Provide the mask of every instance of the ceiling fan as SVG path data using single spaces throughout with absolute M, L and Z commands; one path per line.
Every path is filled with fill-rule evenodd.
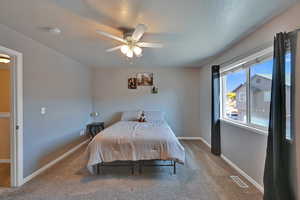
M 132 58 L 134 54 L 137 58 L 142 56 L 142 48 L 161 48 L 164 46 L 161 44 L 157 43 L 141 42 L 140 40 L 146 31 L 147 30 L 147 26 L 143 24 L 138 24 L 134 30 L 128 30 L 123 31 L 123 38 L 99 30 L 95 31 L 99 34 L 118 41 L 124 44 L 105 50 L 109 52 L 115 51 L 120 49 L 121 52 L 129 58 Z

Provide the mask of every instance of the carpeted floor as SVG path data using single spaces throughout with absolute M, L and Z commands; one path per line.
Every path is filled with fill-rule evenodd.
M 20 188 L 10 189 L 0 192 L 0 200 L 77 200 L 81 199 L 88 200 L 167 200 L 175 199 L 180 200 L 262 200 L 262 195 L 252 185 L 243 179 L 249 186 L 249 188 L 243 189 L 238 187 L 229 177 L 231 175 L 240 175 L 219 158 L 212 155 L 207 147 L 199 141 L 184 141 L 183 144 L 186 150 L 186 166 L 178 165 L 176 176 L 172 174 L 172 169 L 168 167 L 145 168 L 143 174 L 138 176 L 138 169 L 135 175 L 131 175 L 130 169 L 125 167 L 105 168 L 101 175 L 89 175 L 86 169 L 83 157 L 85 148 L 82 148 L 50 169 L 46 172 Z

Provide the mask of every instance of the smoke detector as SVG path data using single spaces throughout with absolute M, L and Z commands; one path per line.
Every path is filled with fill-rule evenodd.
M 55 27 L 51 27 L 47 28 L 49 33 L 50 33 L 54 35 L 58 35 L 62 32 L 61 31 L 59 28 Z

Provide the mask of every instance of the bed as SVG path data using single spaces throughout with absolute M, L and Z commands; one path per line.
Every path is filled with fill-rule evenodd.
M 111 163 L 122 161 L 121 167 L 125 162 L 132 167 L 132 173 L 136 165 L 138 165 L 140 173 L 143 166 L 150 166 L 144 164 L 148 161 L 152 161 L 157 160 L 162 161 L 166 161 L 171 164 L 158 165 L 161 166 L 173 166 L 174 172 L 176 174 L 176 163 L 184 164 L 185 158 L 185 152 L 184 148 L 180 143 L 168 124 L 164 119 L 163 114 L 158 111 L 145 111 L 146 118 L 147 122 L 140 122 L 136 121 L 138 113 L 137 111 L 132 111 L 128 112 L 124 112 L 120 121 L 103 130 L 102 132 L 92 139 L 87 148 L 87 158 L 88 160 L 87 167 L 91 173 L 100 172 L 100 168 L 104 166 L 112 166 Z

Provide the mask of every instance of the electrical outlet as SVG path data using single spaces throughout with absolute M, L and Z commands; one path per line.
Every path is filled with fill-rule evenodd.
M 46 107 L 42 107 L 40 110 L 41 115 L 45 115 L 46 113 Z
M 80 132 L 80 136 L 81 136 L 85 135 L 85 130 L 83 128 Z

